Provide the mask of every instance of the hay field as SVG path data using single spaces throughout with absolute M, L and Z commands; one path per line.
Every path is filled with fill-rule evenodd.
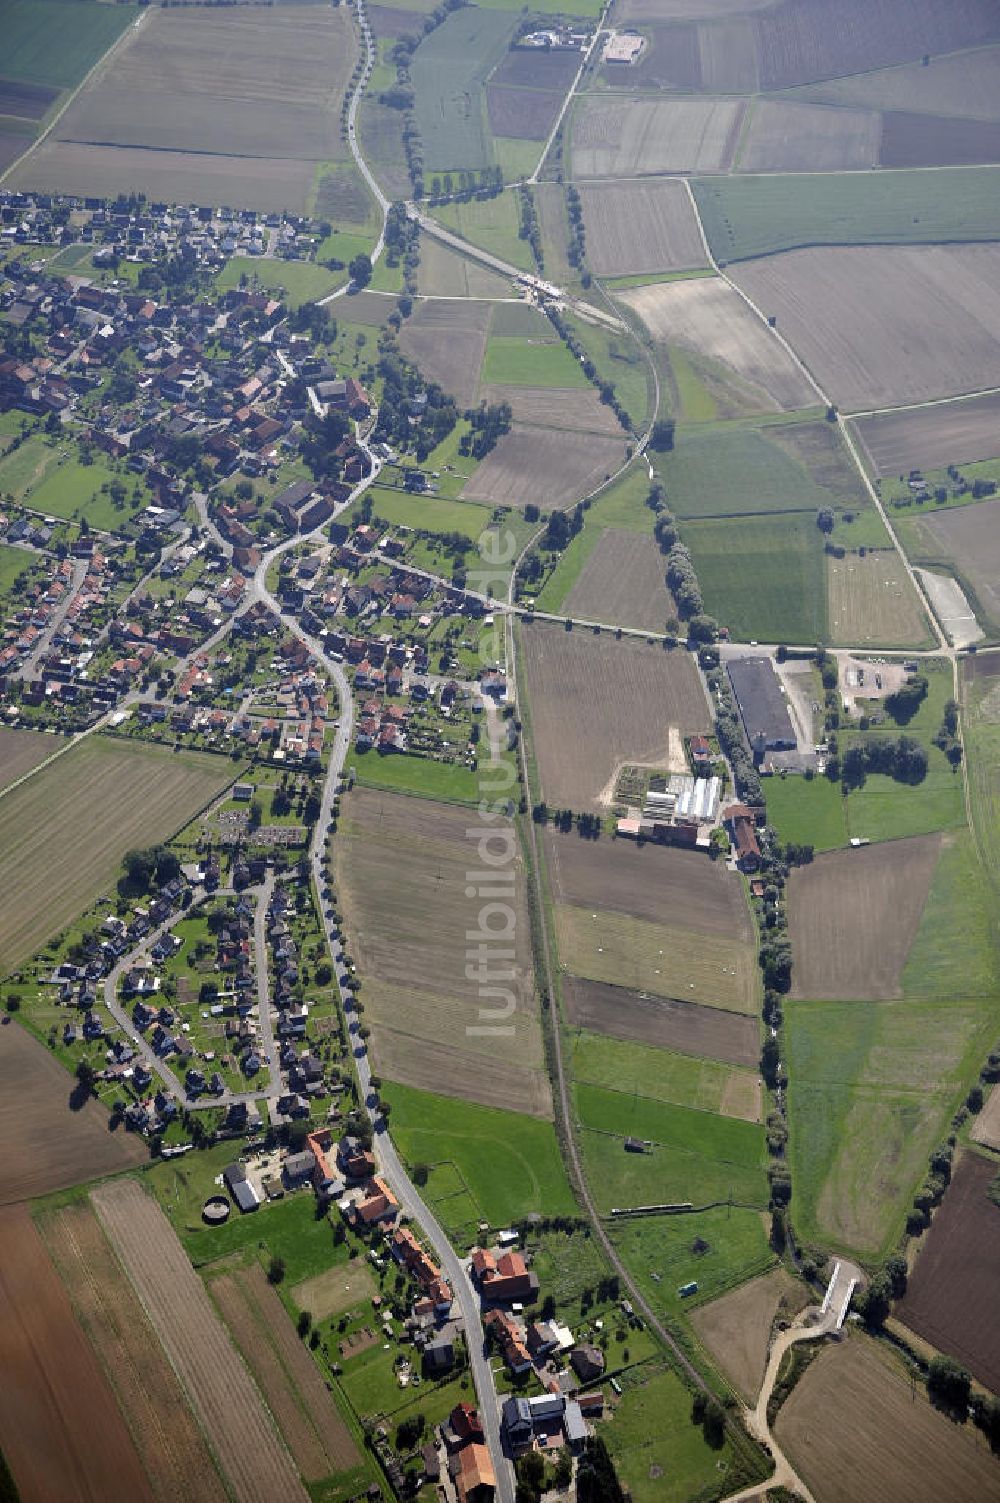
M 901 997 L 903 968 L 920 924 L 941 847 L 941 837 L 932 835 L 827 853 L 794 870 L 788 882 L 788 919 L 793 951 L 793 997 L 857 1000 Z
M 956 402 L 898 412 L 888 412 L 854 420 L 855 430 L 876 474 L 880 477 L 905 475 L 912 469 L 931 470 L 945 468 L 950 464 L 972 463 L 994 458 L 1000 445 L 1000 393 Z
M 695 213 L 685 185 L 677 181 L 587 184 L 580 191 L 586 229 L 588 265 L 596 276 L 609 277 L 692 269 L 708 265 Z
M 711 1060 L 649 1047 L 645 1044 L 616 1040 L 609 1036 L 577 1031 L 570 1040 L 569 1072 L 577 1083 L 622 1089 L 650 1099 L 753 1123 L 761 1121 L 762 1082 L 756 1069 L 742 1069 Z
M 145 1162 L 149 1155 L 145 1143 L 121 1130 L 110 1133 L 107 1109 L 92 1097 L 79 1111 L 70 1110 L 69 1099 L 76 1082 L 45 1047 L 17 1023 L 0 1028 L 0 1138 L 6 1146 L 0 1171 L 0 1205 L 27 1200 Z
M 786 1319 L 808 1303 L 808 1290 L 783 1268 L 777 1268 L 698 1308 L 691 1318 L 695 1332 L 716 1363 L 747 1404 L 754 1405 L 764 1377 L 772 1329 L 779 1310 Z
M 671 651 L 630 638 L 619 642 L 604 633 L 599 637 L 537 622 L 525 627 L 520 635 L 531 725 L 542 795 L 552 806 L 601 809 L 609 802 L 619 770 L 629 762 L 666 766 L 671 754 L 671 730 L 682 735 L 711 731 L 709 708 L 693 661 L 684 650 Z
M 569 507 L 604 483 L 626 462 L 627 441 L 623 431 L 618 438 L 597 433 L 555 430 L 517 423 L 501 438 L 464 487 L 461 498 L 507 506 L 521 506 L 532 501 L 547 510 Z
M 755 103 L 748 128 L 740 147 L 738 169 L 743 172 L 828 172 L 871 169 L 879 163 L 882 134 L 882 120 L 877 112 L 762 99 Z
M 1000 385 L 1000 246 L 990 245 L 891 247 L 866 246 L 799 250 L 741 264 L 734 272 L 735 280 L 765 314 L 777 317 L 779 328 L 833 400 L 847 412 L 922 401 Z M 704 287 L 712 284 L 699 282 L 675 286 Z
M 304 1503 L 308 1495 L 254 1383 L 211 1304 L 206 1289 L 189 1262 L 177 1236 L 154 1199 L 134 1179 L 122 1179 L 99 1188 L 92 1197 L 99 1218 L 137 1293 L 235 1494 L 248 1503 L 272 1503 L 276 1497 Z
M 849 552 L 843 559 L 826 555 L 829 634 L 830 645 L 904 646 L 933 645 L 920 600 L 896 550 L 868 551 L 864 557 Z
M 760 1053 L 758 1019 L 696 1004 L 629 991 L 622 987 L 565 975 L 562 979 L 562 992 L 567 1017 L 572 1026 L 627 1041 L 736 1065 L 755 1067 Z
M 355 788 L 346 799 L 335 846 L 336 874 L 350 947 L 364 981 L 362 993 L 377 1072 L 404 1085 L 439 1090 L 477 1103 L 548 1116 L 551 1106 L 532 971 L 522 865 L 511 826 L 494 825 L 499 838 L 510 839 L 514 847 L 511 906 L 515 915 L 515 975 L 509 984 L 516 1003 L 513 1015 L 503 1019 L 503 1027 L 517 1027 L 517 1051 L 498 1051 L 496 1034 L 472 1031 L 496 1023 L 496 1011 L 506 1000 L 482 997 L 478 984 L 466 975 L 466 931 L 475 928 L 482 902 L 466 895 L 466 871 L 478 869 L 476 816 L 466 808 L 390 793 Z M 483 1014 L 483 1009 L 494 1009 L 493 1022 Z
M 676 346 L 717 364 L 741 397 L 753 399 L 759 411 L 795 410 L 813 405 L 818 399 L 811 384 L 791 356 L 732 288 L 717 278 L 698 278 L 625 290 L 618 295 L 643 320 L 656 344 Z
M 231 1334 L 246 1361 L 306 1483 L 316 1483 L 333 1474 L 361 1465 L 361 1456 L 308 1349 L 292 1325 L 291 1319 L 275 1289 L 268 1283 L 262 1267 L 256 1263 L 246 1268 L 235 1268 L 211 1279 L 209 1289 Z
M 0 726 L 0 789 L 5 788 L 43 761 L 63 744 L 61 739 L 34 732 Z
M 563 968 L 583 978 L 671 999 L 686 998 L 695 1003 L 748 1015 L 756 1014 L 758 1006 L 756 956 L 750 946 L 720 935 L 707 939 L 704 933 L 672 924 L 651 923 L 623 913 L 564 905 L 555 908 L 557 942 Z
M 305 210 L 317 163 L 345 157 L 339 122 L 340 106 L 358 53 L 354 26 L 348 10 L 311 8 L 307 25 L 296 8 L 207 8 L 150 9 L 109 64 L 73 101 L 50 139 L 18 169 L 19 185 L 111 196 L 137 187 L 153 198 Z
M 869 1503 L 940 1503 L 943 1498 L 996 1499 L 1000 1496 L 1000 1471 L 988 1447 L 969 1426 L 959 1427 L 932 1407 L 919 1382 L 913 1388 L 898 1359 L 858 1333 L 840 1344 L 828 1345 L 806 1371 L 778 1415 L 774 1433 L 808 1487 L 826 1503 L 855 1503 L 862 1497 Z
M 1000 500 L 995 499 L 971 505 L 935 512 L 907 521 L 900 531 L 908 553 L 922 562 L 951 564 L 958 575 L 973 608 L 985 618 L 995 631 L 1000 629 Z
M 295 1286 L 291 1291 L 293 1301 L 300 1309 L 309 1311 L 315 1320 L 322 1320 L 369 1303 L 373 1296 L 379 1292 L 369 1266 L 355 1259 L 345 1264 L 339 1264 Z
M 995 1160 L 967 1151 L 962 1156 L 941 1206 L 936 1212 L 926 1235 L 921 1239 L 904 1298 L 896 1308 L 897 1317 L 940 1351 L 955 1357 L 995 1394 L 1000 1388 L 1000 1265 L 995 1255 L 997 1224 L 1000 1212 L 987 1193 L 997 1171 Z
M 682 539 L 689 548 L 703 592 L 706 610 L 729 629 L 734 640 L 809 644 L 824 640 L 827 632 L 826 576 L 822 537 L 811 514 L 798 512 L 684 522 L 681 529 Z
M 187 752 L 174 754 L 169 748 L 92 736 L 4 796 L 0 842 L 0 890 L 8 895 L 0 919 L 0 974 L 6 974 L 79 913 L 116 880 L 126 850 L 170 837 L 238 774 L 239 767 L 223 757 Z
M 662 173 L 715 173 L 728 171 L 737 141 L 745 105 L 739 100 L 672 100 L 587 96 L 574 114 L 571 138 L 573 178 L 631 177 Z
M 665 583 L 665 560 L 655 540 L 647 535 L 620 529 L 603 529 L 562 607 L 566 614 L 578 619 L 603 622 L 662 633 L 668 618 L 674 615 L 675 606 Z
M 14 1480 L 21 1503 L 49 1503 L 62 1499 L 93 1503 L 124 1496 L 142 1503 L 154 1503 L 154 1494 L 106 1378 L 74 1315 L 66 1292 L 48 1256 L 27 1207 L 10 1207 L 0 1212 L 0 1368 L 5 1376 L 0 1388 L 0 1447 Z
M 463 408 L 475 403 L 493 305 L 485 301 L 454 301 L 444 298 L 422 302 L 401 328 L 399 342 L 404 354 L 416 364 L 425 378 L 440 385 L 453 396 Z
M 79 1319 L 105 1371 L 110 1375 L 122 1411 L 141 1454 L 157 1503 L 224 1503 L 228 1495 L 203 1436 L 191 1412 L 179 1382 L 90 1205 L 79 1202 L 43 1216 L 40 1229 Z

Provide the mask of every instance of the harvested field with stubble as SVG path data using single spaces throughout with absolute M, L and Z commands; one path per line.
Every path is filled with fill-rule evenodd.
M 740 395 L 754 400 L 759 411 L 790 411 L 808 407 L 819 401 L 814 388 L 787 350 L 730 286 L 718 278 L 697 278 L 625 290 L 618 295 L 642 320 L 656 344 L 676 345 L 698 357 L 707 357 L 719 367 Z
M 297 9 L 248 7 L 214 9 L 150 8 L 105 69 L 93 77 L 59 121 L 55 133 L 18 169 L 20 185 L 110 196 L 136 188 L 155 198 L 266 208 L 305 209 L 317 163 L 344 157 L 338 113 L 357 54 L 355 29 L 348 10 L 314 7 L 305 26 Z
M 212 1306 L 203 1283 L 193 1269 L 177 1237 L 156 1201 L 134 1180 L 123 1179 L 102 1187 L 91 1196 L 99 1217 L 139 1297 L 235 1494 L 246 1503 L 271 1503 L 278 1497 L 304 1503 L 309 1498 L 255 1385 Z
M 778 1268 L 753 1280 L 697 1309 L 690 1317 L 696 1333 L 718 1366 L 734 1385 L 743 1400 L 750 1405 L 755 1404 L 765 1372 L 772 1328 L 779 1311 L 788 1319 L 810 1302 L 806 1286 L 793 1278 L 784 1268 Z
M 792 251 L 738 264 L 732 276 L 765 315 L 777 317 L 777 326 L 836 404 L 848 412 L 924 401 L 1000 385 L 1000 245 L 949 245 L 945 246 L 844 246 Z M 698 282 L 676 286 L 702 287 L 710 284 Z
M 707 257 L 687 187 L 679 181 L 587 184 L 580 191 L 586 228 L 588 265 L 595 275 L 605 277 L 683 270 L 707 266 Z
M 671 753 L 671 731 L 685 735 L 711 732 L 709 707 L 693 659 L 683 650 L 668 651 L 658 644 L 589 633 L 534 621 L 519 633 L 541 794 L 551 806 L 603 810 L 610 801 L 619 769 L 630 763 L 665 765 Z
M 155 1497 L 162 1503 L 223 1503 L 229 1496 L 174 1372 L 91 1207 L 79 1202 L 45 1215 L 40 1222 L 40 1229 L 82 1326 L 117 1392 L 118 1400 L 145 1465 Z
M 547 510 L 569 507 L 599 487 L 625 464 L 628 445 L 623 431 L 618 438 L 592 433 L 537 427 L 515 422 L 510 432 L 502 436 L 462 491 L 462 498 L 518 508 L 532 501 Z
M 908 554 L 922 563 L 953 565 L 974 609 L 995 632 L 1000 630 L 1000 500 L 994 499 L 975 504 L 931 513 L 908 520 L 900 530 Z
M 740 148 L 738 169 L 745 172 L 826 172 L 870 169 L 878 164 L 882 129 L 880 115 L 874 111 L 855 110 L 774 100 L 763 100 L 755 103 L 748 128 Z
M 929 1230 L 919 1243 L 905 1296 L 896 1308 L 896 1317 L 940 1351 L 955 1358 L 992 1392 L 1000 1393 L 1000 1261 L 996 1256 L 1000 1227 L 1000 1208 L 987 1193 L 997 1173 L 996 1161 L 968 1151 L 961 1158 L 941 1206 L 935 1212 Z
M 950 464 L 972 463 L 994 458 L 1000 446 L 1000 393 L 930 407 L 883 413 L 854 420 L 854 428 L 877 476 L 884 477 L 906 474 L 912 469 L 931 470 L 945 468 Z
M 17 1023 L 0 1028 L 0 1139 L 5 1147 L 0 1166 L 0 1205 L 27 1200 L 92 1179 L 133 1167 L 146 1161 L 149 1153 L 143 1141 L 120 1130 L 113 1134 L 108 1129 L 109 1116 L 105 1107 L 92 1097 L 77 1111 L 68 1104 L 76 1082 L 45 1047 Z
M 792 997 L 843 1000 L 881 1000 L 901 997 L 903 968 L 921 921 L 943 840 L 937 834 L 826 853 L 792 872 L 788 885 L 788 920 L 793 952 Z
M 830 645 L 856 645 L 894 647 L 933 645 L 922 606 L 901 559 L 895 550 L 868 551 L 864 556 L 849 552 L 843 559 L 827 554 L 827 579 L 829 639 Z
M 760 1049 L 758 1019 L 688 1002 L 656 997 L 617 986 L 567 975 L 562 977 L 562 992 L 567 1018 L 573 1026 L 627 1041 L 752 1068 L 758 1064 Z
M 456 301 L 445 299 L 425 300 L 402 326 L 399 343 L 404 354 L 416 364 L 425 378 L 440 385 L 455 398 L 462 407 L 474 405 L 477 396 L 480 374 L 493 306 L 487 301 Z
M 170 837 L 238 775 L 239 767 L 225 758 L 93 735 L 4 796 L 0 859 L 0 890 L 7 895 L 0 921 L 0 975 L 6 974 L 83 910 L 117 878 L 124 851 Z M 106 800 L 109 787 L 115 790 L 113 805 Z
M 642 176 L 660 173 L 717 173 L 729 170 L 746 104 L 740 100 L 622 98 L 587 95 L 575 114 L 572 127 L 572 168 L 574 179 Z
M 467 872 L 479 867 L 474 811 L 421 798 L 356 788 L 345 798 L 334 854 L 350 949 L 365 980 L 366 1020 L 372 1028 L 371 1043 L 378 1073 L 405 1085 L 444 1092 L 487 1106 L 500 1106 L 544 1117 L 552 1112 L 535 992 L 521 861 L 513 828 L 495 824 L 494 855 L 501 840 L 511 842 L 511 903 L 516 914 L 514 1012 L 504 1012 L 506 997 L 484 1001 L 477 983 L 466 975 L 466 932 L 477 924 L 480 900 L 466 896 Z M 518 1050 L 498 1052 L 496 1034 L 472 1031 L 484 1025 L 497 1026 L 498 1008 L 505 1027 L 517 1028 Z M 493 1018 L 479 1015 L 488 1006 Z
M 209 1290 L 246 1361 L 306 1483 L 312 1483 L 360 1464 L 362 1458 L 307 1348 L 294 1329 L 290 1317 L 259 1263 L 211 1278 Z
M 48 138 L 12 173 L 7 184 L 46 193 L 68 193 L 113 199 L 120 194 L 145 193 L 151 201 L 193 203 L 211 207 L 224 201 L 264 212 L 304 212 L 312 189 L 316 163 L 269 158 L 245 158 L 216 154 L 95 145 Z
M 610 406 L 601 402 L 599 395 L 592 387 L 583 388 L 537 387 L 490 383 L 482 387 L 481 398 L 490 403 L 507 403 L 511 408 L 514 421 L 540 427 L 575 430 L 584 433 L 595 433 L 621 437 L 623 430 Z
M 63 744 L 61 740 L 36 732 L 0 727 L 0 789 L 4 788 L 42 762 Z
M 721 934 L 708 938 L 702 930 L 650 922 L 622 912 L 562 905 L 555 909 L 557 941 L 563 969 L 585 978 L 667 998 L 687 998 L 693 1002 L 748 1015 L 756 1013 L 758 1005 L 756 985 L 758 972 L 753 947 Z
M 813 1494 L 829 1503 L 938 1503 L 945 1499 L 975 1499 L 979 1503 L 1000 1498 L 1000 1465 L 970 1424 L 961 1428 L 931 1406 L 920 1383 L 912 1385 L 899 1359 L 862 1334 L 853 1334 L 845 1341 L 827 1346 L 805 1372 L 778 1415 L 774 1433 Z
M 27 1206 L 0 1210 L 0 1370 L 5 1376 L 0 1388 L 0 1449 L 12 1474 L 21 1503 L 104 1502 L 124 1496 L 139 1503 L 155 1503 L 152 1490 L 106 1378 L 74 1315 L 66 1292 L 48 1256 Z
M 651 536 L 620 529 L 605 529 L 586 561 L 562 608 L 566 614 L 575 618 L 662 632 L 667 619 L 674 614 L 674 605 L 665 583 L 665 560 L 657 543 Z

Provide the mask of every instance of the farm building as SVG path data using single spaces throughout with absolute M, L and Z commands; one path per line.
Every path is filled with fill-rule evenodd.
M 259 1195 L 248 1178 L 245 1166 L 237 1161 L 226 1167 L 223 1172 L 223 1179 L 231 1195 L 242 1213 L 256 1211 L 260 1205 Z
M 641 34 L 630 32 L 613 32 L 606 43 L 603 58 L 604 62 L 622 65 L 632 65 L 637 62 L 645 46 L 645 39 Z
M 771 659 L 763 656 L 735 658 L 727 664 L 728 674 L 753 755 L 760 761 L 767 751 L 796 750 L 797 742 L 786 702 Z

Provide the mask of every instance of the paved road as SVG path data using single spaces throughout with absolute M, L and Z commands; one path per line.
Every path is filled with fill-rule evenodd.
M 17 670 L 17 677 L 26 680 L 34 677 L 38 663 L 49 647 L 56 632 L 62 624 L 82 584 L 88 570 L 88 560 L 73 560 L 71 581 L 31 652 Z

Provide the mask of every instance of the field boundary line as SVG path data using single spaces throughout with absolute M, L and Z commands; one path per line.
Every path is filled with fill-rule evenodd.
M 149 13 L 149 9 L 143 9 L 135 19 L 97 60 L 58 110 L 44 130 L 34 139 L 25 151 L 0 174 L 0 186 L 4 183 L 14 168 L 24 163 L 49 136 L 78 96 L 87 86 L 105 63 L 109 62 L 114 54 L 128 42 L 132 40 Z
M 771 324 L 755 302 L 719 265 L 711 249 L 694 193 L 689 180 L 685 178 L 684 183 L 709 263 L 717 273 L 777 340 L 804 375 L 827 409 L 835 414 L 836 423 L 864 487 L 885 528 L 938 639 L 941 652 L 952 660 L 953 674 L 958 674 L 955 665 L 955 649 L 951 646 L 925 591 L 901 544 L 879 496 L 862 463 L 852 435 L 844 418 L 804 361 L 781 332 Z

